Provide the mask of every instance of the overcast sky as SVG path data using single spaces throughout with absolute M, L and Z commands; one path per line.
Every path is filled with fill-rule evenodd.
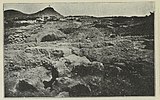
M 13 9 L 18 10 L 24 13 L 34 13 L 40 10 L 43 10 L 44 8 L 49 6 L 49 5 L 55 9 L 56 11 L 65 16 L 72 15 L 82 15 L 99 16 L 134 16 L 138 15 L 139 16 L 144 15 L 148 15 L 149 13 L 154 11 L 154 2 L 130 2 L 126 3 L 55 3 L 45 4 L 47 3 L 39 4 L 30 3 L 12 4 L 4 4 L 4 10 Z

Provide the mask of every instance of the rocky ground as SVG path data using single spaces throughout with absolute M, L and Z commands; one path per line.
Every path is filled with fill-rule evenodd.
M 45 23 L 40 23 L 32 24 L 25 26 L 5 28 L 5 32 L 4 34 L 5 38 L 4 43 L 4 72 L 5 96 L 8 97 L 16 96 L 21 97 L 41 96 L 46 97 L 50 96 L 55 97 L 61 97 L 98 96 L 150 96 L 154 95 L 154 46 L 153 48 L 154 38 L 148 38 L 154 35 L 150 29 L 149 32 L 151 34 L 146 33 L 145 28 L 147 29 L 147 25 L 152 23 L 150 22 L 145 22 L 145 18 L 140 21 L 136 19 L 126 19 L 122 22 L 118 22 L 113 18 L 101 18 L 97 19 L 93 18 L 87 18 L 76 21 L 77 20 L 55 21 L 49 21 Z M 50 84 L 51 86 L 46 88 L 44 81 L 50 81 L 52 78 L 52 67 L 56 68 L 58 72 L 58 76 L 56 79 L 57 81 Z M 144 27 L 144 30 L 139 30 Z M 132 34 L 137 33 L 136 36 Z

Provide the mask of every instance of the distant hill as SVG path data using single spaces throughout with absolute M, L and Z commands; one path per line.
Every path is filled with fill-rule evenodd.
M 54 16 L 58 18 L 63 17 L 61 14 L 56 11 L 51 7 L 48 7 L 44 9 L 43 10 L 33 14 L 30 15 L 36 17 L 47 16 Z
M 7 10 L 5 11 L 4 12 L 4 19 L 13 19 L 21 17 L 26 17 L 28 15 L 26 14 L 25 14 L 19 11 L 15 10 Z
M 54 17 L 59 18 L 63 17 L 61 14 L 56 11 L 51 7 L 48 7 L 44 9 L 35 13 L 31 14 L 26 14 L 16 10 L 8 10 L 4 11 L 4 18 L 5 20 L 20 19 L 24 19 L 28 18 L 33 19 L 37 17 L 48 16 L 56 16 Z

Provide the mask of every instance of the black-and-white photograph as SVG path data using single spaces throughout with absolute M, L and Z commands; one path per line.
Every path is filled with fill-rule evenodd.
M 139 2 L 65 2 L 43 3 L 3 3 L 3 14 L 4 30 L 3 34 L 4 38 L 3 44 L 4 86 L 4 97 L 53 97 L 57 98 L 68 97 L 102 97 L 145 96 L 155 96 L 155 66 L 154 59 L 155 61 L 154 52 L 154 26 L 155 2 L 151 1 L 143 1 Z

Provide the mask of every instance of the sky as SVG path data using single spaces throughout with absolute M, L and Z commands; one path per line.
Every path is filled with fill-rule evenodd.
M 147 2 L 142 1 L 140 2 L 131 2 L 111 3 L 105 3 L 99 2 L 99 3 L 94 2 L 90 3 L 82 2 L 75 3 L 77 2 L 68 2 L 50 3 L 14 3 L 8 3 L 4 4 L 4 10 L 14 9 L 15 10 L 21 11 L 21 12 L 29 14 L 37 12 L 41 10 L 42 10 L 50 5 L 50 7 L 53 7 L 56 11 L 65 16 L 74 15 L 81 15 L 98 16 L 103 16 L 101 17 L 108 16 L 142 16 L 149 15 L 149 13 L 154 11 L 154 2 L 149 1 Z

